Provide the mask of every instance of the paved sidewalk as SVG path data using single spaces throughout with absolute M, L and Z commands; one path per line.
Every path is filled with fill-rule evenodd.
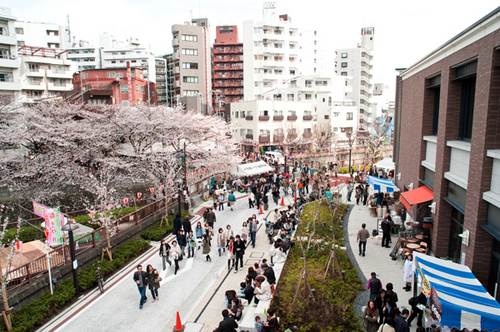
M 413 291 L 407 292 L 402 289 L 405 285 L 403 277 L 403 269 L 404 261 L 400 259 L 393 261 L 389 255 L 399 236 L 393 234 L 392 239 L 391 248 L 385 248 L 381 246 L 381 240 L 370 236 L 367 242 L 366 249 L 366 257 L 359 256 L 358 244 L 356 240 L 358 230 L 361 229 L 361 224 L 366 222 L 366 228 L 372 235 L 372 230 L 377 228 L 377 218 L 370 216 L 368 206 L 356 205 L 353 194 L 353 202 L 346 202 L 345 188 L 343 191 L 344 202 L 351 205 L 351 209 L 348 221 L 347 229 L 349 242 L 352 252 L 350 257 L 354 259 L 365 278 L 363 281 L 365 290 L 367 280 L 371 278 L 371 272 L 375 272 L 383 284 L 384 290 L 387 283 L 392 282 L 399 299 L 397 305 L 401 310 L 405 308 L 411 311 L 411 307 L 408 302 L 412 295 Z M 359 305 L 366 306 L 369 299 L 369 291 L 366 290 L 360 295 L 361 301 Z M 416 321 L 414 321 L 409 331 L 416 331 Z

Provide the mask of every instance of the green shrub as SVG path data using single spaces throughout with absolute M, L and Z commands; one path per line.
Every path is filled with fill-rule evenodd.
M 42 325 L 46 319 L 58 313 L 58 309 L 63 307 L 74 298 L 76 292 L 73 283 L 73 279 L 68 279 L 57 286 L 52 295 L 48 292 L 44 294 L 41 298 L 25 306 L 13 315 L 13 327 L 11 331 L 20 332 L 25 332 L 32 331 L 38 326 Z M 117 248 L 113 255 L 113 261 L 109 261 L 109 259 L 106 255 L 104 260 L 100 262 L 97 261 L 88 267 L 78 272 L 79 289 L 84 292 L 97 284 L 96 266 L 99 265 L 103 271 L 104 275 L 109 274 L 120 268 L 129 261 L 136 257 L 142 252 L 149 247 L 149 242 L 140 238 L 135 238 Z M 0 331 L 6 331 L 5 325 L 0 324 Z
M 154 241 L 159 241 L 162 239 L 173 230 L 173 226 L 172 224 L 159 226 L 161 225 L 157 224 L 153 226 L 142 232 L 141 237 L 147 240 Z
M 34 226 L 22 226 L 20 229 L 19 240 L 23 242 L 29 242 L 38 239 L 45 239 L 45 234 Z M 8 247 L 16 239 L 17 233 L 17 228 L 11 228 L 6 231 L 2 242 Z

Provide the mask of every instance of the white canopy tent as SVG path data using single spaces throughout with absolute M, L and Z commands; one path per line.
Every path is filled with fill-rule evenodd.
M 273 171 L 273 168 L 264 162 L 263 161 L 259 161 L 257 162 L 251 163 L 238 165 L 238 167 L 231 173 L 241 176 L 251 176 Z
M 392 159 L 388 157 L 374 164 L 374 166 L 378 169 L 380 168 L 388 170 L 394 170 L 395 168 L 395 164 Z

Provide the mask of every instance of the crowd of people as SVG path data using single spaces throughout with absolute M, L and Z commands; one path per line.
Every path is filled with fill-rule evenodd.
M 376 273 L 372 272 L 367 284 L 367 288 L 370 292 L 370 298 L 366 307 L 363 313 L 363 326 L 366 332 L 408 332 L 413 320 L 417 317 L 417 332 L 424 331 L 423 322 L 423 314 L 422 305 L 425 305 L 427 301 L 426 297 L 422 292 L 417 296 L 410 299 L 408 304 L 411 306 L 411 316 L 409 310 L 405 308 L 401 310 L 398 306 L 398 294 L 394 291 L 392 283 L 387 283 L 384 289 L 380 279 L 378 279 Z M 403 277 L 405 282 L 404 291 L 411 291 L 411 283 L 413 276 L 412 262 L 413 258 L 411 254 L 405 260 Z

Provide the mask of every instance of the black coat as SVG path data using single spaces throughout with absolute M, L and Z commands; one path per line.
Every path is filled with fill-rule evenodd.
M 275 283 L 276 281 L 276 279 L 274 271 L 272 267 L 268 267 L 263 273 L 263 274 L 267 279 L 267 280 L 270 285 Z
M 182 235 L 177 235 L 177 241 L 179 246 L 184 247 L 185 247 L 187 242 L 186 241 L 186 237 L 183 233 Z
M 165 241 L 165 245 L 161 244 L 160 243 L 159 256 L 163 256 L 163 255 L 167 256 L 168 254 L 170 249 L 171 249 L 170 245 L 166 242 Z
M 185 235 L 187 235 L 190 233 L 188 232 L 192 230 L 192 228 L 191 223 L 189 219 L 187 217 L 183 222 L 182 224 Z
M 244 242 L 240 240 L 239 242 L 237 241 L 234 242 L 234 253 L 241 253 L 243 256 L 245 252 L 245 244 Z M 241 250 L 238 250 L 239 249 Z
M 383 233 L 388 233 L 386 234 L 390 233 L 391 227 L 391 226 L 388 220 L 386 219 L 384 219 L 381 224 L 381 227 L 383 231 Z

